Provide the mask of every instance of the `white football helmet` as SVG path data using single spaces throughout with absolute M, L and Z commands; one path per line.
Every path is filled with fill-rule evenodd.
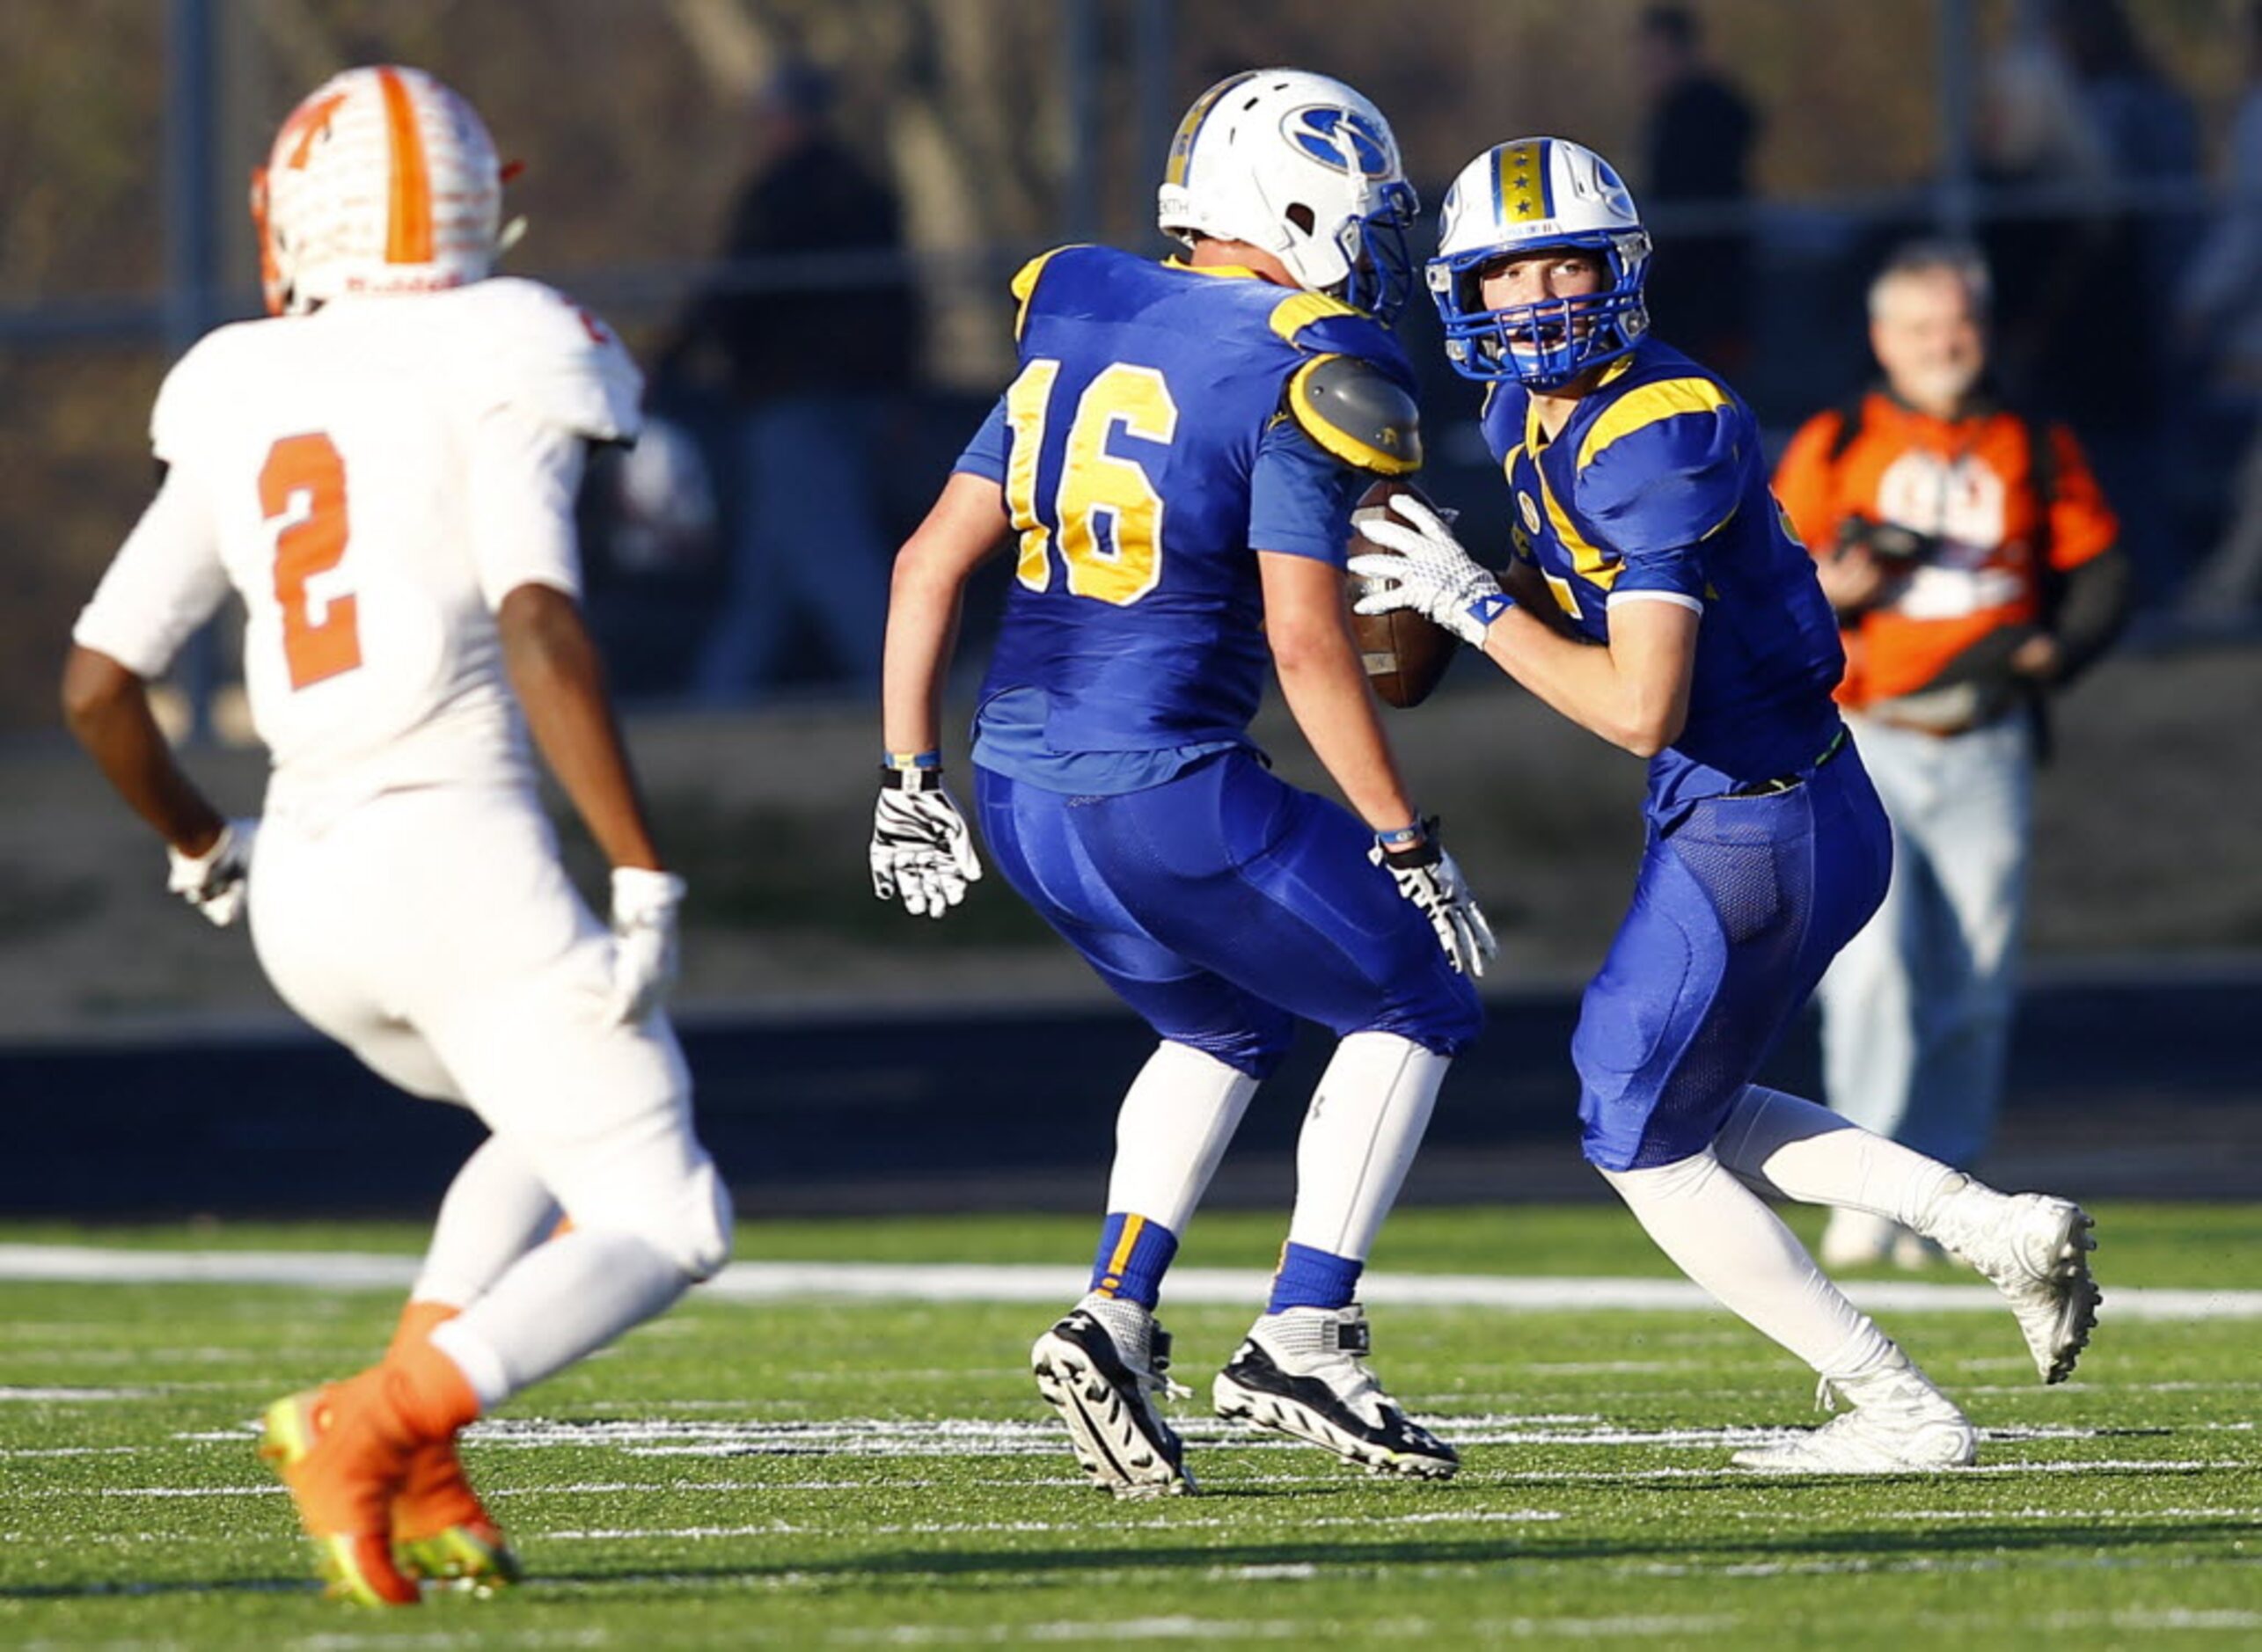
M 265 165 L 253 175 L 252 209 L 260 241 L 262 284 L 270 313 L 301 313 L 345 294 L 435 291 L 479 280 L 491 272 L 499 251 L 501 174 L 488 132 L 468 103 L 429 74 L 406 67 L 377 66 L 347 69 L 319 86 L 283 121 Z
M 1606 160 L 1580 144 L 1559 138 L 1533 137 L 1497 145 L 1472 160 L 1455 179 L 1442 204 L 1439 252 L 1426 266 L 1427 282 L 1445 325 L 1447 355 L 1460 376 L 1481 381 L 1514 379 L 1533 389 L 1553 389 L 1631 350 L 1649 329 L 1643 289 L 1652 247 L 1629 189 Z M 1607 266 L 1611 285 L 1593 295 L 1497 310 L 1486 309 L 1479 288 L 1483 268 L 1506 258 L 1561 246 L 1598 252 Z
M 1389 125 L 1373 104 L 1342 81 L 1302 70 L 1272 69 L 1242 72 L 1214 85 L 1190 106 L 1174 138 L 1158 200 L 1159 228 L 1190 245 L 1197 236 L 1245 241 L 1277 255 L 1302 289 L 1337 296 L 1387 321 L 1403 302 L 1411 282 L 1404 232 L 1419 209 Z

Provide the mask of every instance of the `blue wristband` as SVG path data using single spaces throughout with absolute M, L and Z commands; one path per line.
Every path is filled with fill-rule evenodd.
M 940 769 L 942 765 L 942 756 L 938 749 L 918 752 L 898 752 L 889 751 L 883 753 L 883 767 L 898 771 L 918 770 L 921 771 Z

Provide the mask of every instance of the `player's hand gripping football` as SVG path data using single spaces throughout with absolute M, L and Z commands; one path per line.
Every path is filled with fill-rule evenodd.
M 1416 907 L 1430 922 L 1439 945 L 1458 973 L 1481 978 L 1489 961 L 1497 955 L 1497 945 L 1490 924 L 1476 903 L 1455 860 L 1441 845 L 1436 816 L 1421 822 L 1421 836 L 1417 842 L 1401 847 L 1387 847 L 1379 839 L 1369 852 L 1370 861 L 1389 872 L 1402 896 Z
M 612 978 L 607 1013 L 621 1025 L 639 1021 L 662 1005 L 678 972 L 677 913 L 687 887 L 681 878 L 662 871 L 623 866 L 611 872 L 611 927 L 614 937 Z
M 884 902 L 900 898 L 911 913 L 941 918 L 964 898 L 967 885 L 984 875 L 965 822 L 955 800 L 942 785 L 941 769 L 882 770 L 882 786 L 875 808 L 869 857 L 875 895 Z
M 1409 608 L 1475 647 L 1482 648 L 1489 625 L 1513 604 L 1493 575 L 1469 558 L 1445 519 L 1409 492 L 1391 497 L 1388 508 L 1404 522 L 1378 516 L 1360 523 L 1362 537 L 1387 550 L 1353 557 L 1347 565 L 1351 573 L 1370 581 L 1368 592 L 1355 603 L 1357 612 L 1373 616 Z
M 193 857 L 168 845 L 170 893 L 179 895 L 217 927 L 230 927 L 238 919 L 246 896 L 251 863 L 258 822 L 251 818 L 227 821 L 216 841 L 201 854 Z

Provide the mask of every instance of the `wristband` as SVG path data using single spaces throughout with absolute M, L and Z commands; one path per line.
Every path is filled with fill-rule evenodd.
M 1417 816 L 1415 822 L 1403 828 L 1389 831 L 1378 831 L 1375 835 L 1377 842 L 1387 851 L 1398 851 L 1417 845 L 1424 836 L 1424 827 Z
M 939 749 L 916 752 L 884 752 L 882 767 L 897 771 L 920 770 L 939 770 L 942 765 L 942 757 Z
M 1480 626 L 1487 629 L 1506 611 L 1516 605 L 1513 599 L 1504 593 L 1495 591 L 1481 596 L 1470 604 L 1467 611 L 1471 618 Z
M 897 767 L 891 763 L 883 763 L 880 769 L 882 789 L 917 793 L 938 791 L 941 788 L 943 771 L 939 763 L 932 766 Z

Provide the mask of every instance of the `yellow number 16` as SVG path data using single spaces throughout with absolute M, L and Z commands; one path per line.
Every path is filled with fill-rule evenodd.
M 1094 377 L 1077 400 L 1051 513 L 1070 592 L 1116 605 L 1134 603 L 1154 588 L 1160 575 L 1160 544 L 1164 501 L 1141 464 L 1109 451 L 1109 443 L 1118 427 L 1131 437 L 1164 444 L 1173 440 L 1179 413 L 1160 372 L 1153 368 L 1116 362 Z M 1048 588 L 1053 528 L 1037 512 L 1036 471 L 1050 403 L 1061 365 L 1057 359 L 1031 358 L 1007 392 L 1007 407 L 1012 441 L 1006 488 L 1012 524 L 1021 535 L 1018 576 L 1025 587 L 1040 591 Z

